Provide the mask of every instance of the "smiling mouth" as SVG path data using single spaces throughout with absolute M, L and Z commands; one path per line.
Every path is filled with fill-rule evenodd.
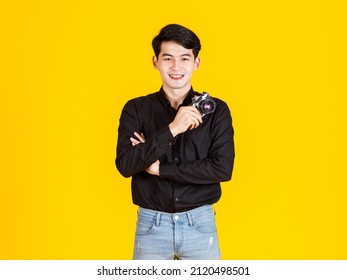
M 169 74 L 169 76 L 171 79 L 178 80 L 184 77 L 184 75 L 182 74 Z

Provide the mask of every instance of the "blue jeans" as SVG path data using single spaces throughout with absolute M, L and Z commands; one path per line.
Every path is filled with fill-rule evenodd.
M 186 212 L 174 213 L 170 213 L 160 212 L 148 209 L 139 208 L 138 214 L 138 218 L 136 226 L 136 233 L 133 260 L 155 259 L 160 260 L 170 260 L 174 259 L 185 260 L 213 260 L 220 259 L 220 254 L 215 219 L 215 214 L 211 205 L 206 205 Z

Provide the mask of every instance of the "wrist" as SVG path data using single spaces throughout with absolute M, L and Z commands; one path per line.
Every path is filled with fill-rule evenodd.
M 174 137 L 176 137 L 179 133 L 176 128 L 171 122 L 169 125 L 169 129 L 171 133 L 173 136 Z

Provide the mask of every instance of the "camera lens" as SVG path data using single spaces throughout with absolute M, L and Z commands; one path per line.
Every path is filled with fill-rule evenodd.
M 192 97 L 192 101 L 191 105 L 197 108 L 201 115 L 203 116 L 207 114 L 209 114 L 215 111 L 216 105 L 215 101 L 213 100 L 207 92 L 202 93 L 204 94 L 199 95 L 199 94 Z
M 215 103 L 212 101 L 204 101 L 200 104 L 199 108 L 201 113 L 208 114 L 208 113 L 212 113 L 215 109 Z

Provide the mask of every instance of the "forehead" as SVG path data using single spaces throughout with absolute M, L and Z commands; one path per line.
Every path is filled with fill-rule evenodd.
M 171 55 L 176 56 L 189 55 L 193 56 L 193 52 L 192 49 L 187 49 L 177 43 L 173 41 L 166 41 L 161 44 L 161 50 L 159 55 Z

